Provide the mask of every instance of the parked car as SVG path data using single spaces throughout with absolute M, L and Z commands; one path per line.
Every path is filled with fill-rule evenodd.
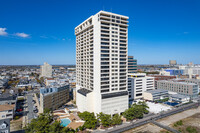
M 38 109 L 36 109 L 35 108 L 34 113 L 38 113 Z
M 35 100 L 32 101 L 35 105 L 36 101 Z
M 23 111 L 23 109 L 17 109 L 17 112 L 19 112 Z
M 21 112 L 16 112 L 15 115 L 18 116 L 22 116 L 24 114 Z

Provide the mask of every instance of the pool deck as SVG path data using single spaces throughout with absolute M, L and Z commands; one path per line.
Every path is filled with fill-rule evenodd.
M 55 111 L 53 114 L 56 116 L 58 116 L 57 120 L 60 121 L 62 119 L 67 118 L 71 120 L 71 122 L 65 127 L 73 128 L 74 129 L 78 128 L 78 127 L 83 125 L 84 123 L 84 121 L 81 121 L 81 120 L 77 115 L 76 113 L 70 113 L 68 114 L 64 112 L 66 111 L 58 110 L 60 111 Z

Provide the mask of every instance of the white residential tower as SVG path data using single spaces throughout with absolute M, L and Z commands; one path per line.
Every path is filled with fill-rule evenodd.
M 77 83 L 77 89 L 76 101 L 79 111 L 83 112 L 84 111 L 94 112 L 95 114 L 101 112 L 109 114 L 121 113 L 125 111 L 128 107 L 128 102 L 127 79 L 127 52 L 128 30 L 128 17 L 104 11 L 101 11 L 96 14 L 90 17 L 82 23 L 75 28 L 76 42 L 76 61 Z

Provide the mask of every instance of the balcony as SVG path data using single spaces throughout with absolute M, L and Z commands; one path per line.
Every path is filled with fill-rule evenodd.
M 101 46 L 101 49 L 105 49 L 105 50 L 109 49 L 109 46 Z
M 109 33 L 109 31 L 105 30 L 101 30 L 101 33 Z
M 109 57 L 109 54 L 101 54 L 101 57 Z
M 109 43 L 105 42 L 101 42 L 101 45 L 109 45 Z
M 101 52 L 102 54 L 107 53 L 108 55 L 109 51 L 110 50 L 101 50 Z

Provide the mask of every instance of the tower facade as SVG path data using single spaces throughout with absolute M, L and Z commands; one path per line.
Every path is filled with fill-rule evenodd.
M 40 66 L 41 73 L 40 77 L 52 77 L 52 66 L 46 62 L 43 63 L 45 64 Z
M 77 89 L 76 101 L 78 109 L 80 112 L 87 111 L 97 113 L 101 112 L 109 114 L 112 114 L 124 112 L 128 107 L 128 102 L 127 79 L 127 63 L 128 59 L 127 54 L 128 45 L 127 47 L 128 35 L 128 17 L 104 11 L 101 11 L 96 14 L 90 17 L 82 23 L 75 28 L 76 42 L 76 73 Z
M 135 57 L 132 56 L 128 56 L 128 73 L 137 73 L 137 60 L 133 58 Z

